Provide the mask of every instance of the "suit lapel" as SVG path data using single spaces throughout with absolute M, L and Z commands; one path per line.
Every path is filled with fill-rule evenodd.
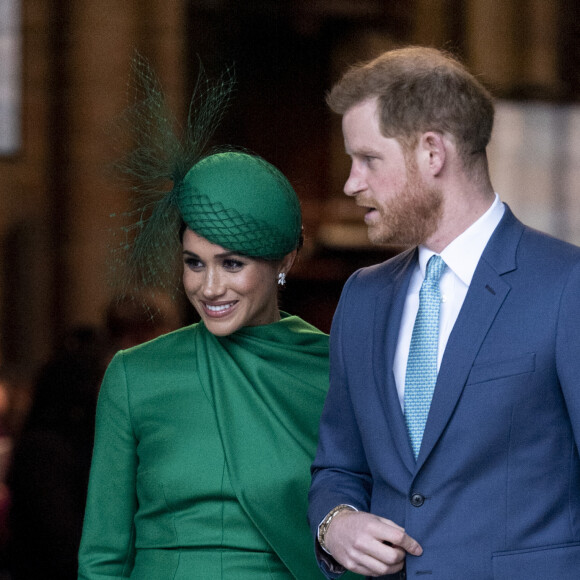
M 484 251 L 476 269 L 463 305 L 449 338 L 442 361 L 416 467 L 419 469 L 433 449 L 451 417 L 460 397 L 478 352 L 495 318 L 510 290 L 510 285 L 500 276 L 516 268 L 516 250 L 523 231 L 523 225 L 517 221 L 507 206 L 505 214 Z
M 417 262 L 418 252 L 414 249 L 407 252 L 394 259 L 399 261 L 389 279 L 389 283 L 377 296 L 374 313 L 373 344 L 373 360 L 374 377 L 390 431 L 397 450 L 403 462 L 412 474 L 415 468 L 415 464 L 398 396 L 393 370 L 393 365 L 402 315 L 408 287 L 412 273 Z

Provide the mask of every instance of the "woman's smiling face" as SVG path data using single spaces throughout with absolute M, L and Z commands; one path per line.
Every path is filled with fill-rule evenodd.
M 277 278 L 279 271 L 287 272 L 292 264 L 295 253 L 290 254 L 280 261 L 269 261 L 251 258 L 237 254 L 211 242 L 187 228 L 183 235 L 183 283 L 187 297 L 198 313 L 209 331 L 218 336 L 227 336 L 246 326 L 256 326 L 276 322 L 280 318 L 277 299 Z

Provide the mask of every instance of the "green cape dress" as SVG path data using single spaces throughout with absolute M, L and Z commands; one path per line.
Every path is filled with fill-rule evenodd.
M 262 580 L 321 579 L 306 519 L 309 470 L 317 443 L 318 424 L 328 385 L 328 337 L 297 317 L 282 313 L 282 320 L 268 325 L 244 328 L 227 337 L 214 337 L 201 322 L 116 355 L 107 370 L 99 396 L 96 437 L 79 562 L 79 580 L 102 580 L 125 578 L 140 580 Z

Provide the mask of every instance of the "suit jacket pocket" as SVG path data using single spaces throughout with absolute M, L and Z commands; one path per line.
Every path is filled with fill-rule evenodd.
M 472 384 L 495 380 L 520 374 L 529 373 L 535 371 L 535 353 L 526 353 L 515 357 L 507 359 L 492 360 L 475 364 L 472 368 L 467 381 L 467 385 Z
M 493 580 L 512 580 L 516 579 L 537 580 L 557 579 L 562 580 L 578 580 L 580 569 L 580 542 L 567 544 L 553 545 L 524 550 L 500 552 L 493 554 Z

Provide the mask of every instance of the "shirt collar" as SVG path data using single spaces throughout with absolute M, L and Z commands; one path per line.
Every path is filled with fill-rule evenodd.
M 450 243 L 440 254 L 448 267 L 465 285 L 469 286 L 477 265 L 486 245 L 505 212 L 505 207 L 496 192 L 494 201 L 485 213 L 467 229 Z M 424 278 L 427 263 L 434 252 L 420 244 L 419 249 L 419 267 Z

